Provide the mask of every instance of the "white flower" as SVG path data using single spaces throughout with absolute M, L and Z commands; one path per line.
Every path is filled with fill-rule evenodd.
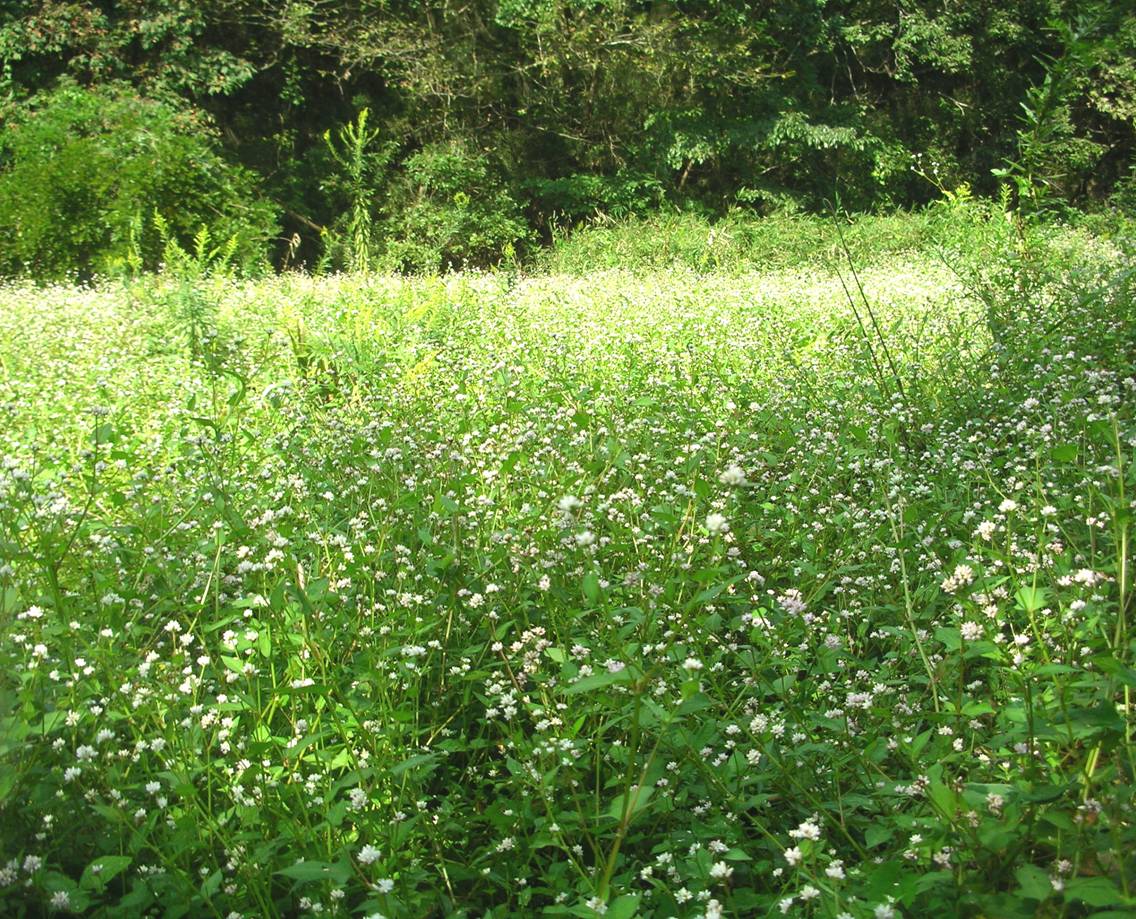
M 784 856 L 788 864 L 792 866 L 798 865 L 802 859 L 802 853 L 799 847 L 793 847 L 786 850 L 785 849 Z
M 707 529 L 710 534 L 718 534 L 727 531 L 729 528 L 726 518 L 721 514 L 717 513 L 712 513 L 707 516 L 705 524 Z
M 557 506 L 563 512 L 568 513 L 580 507 L 583 503 L 576 497 L 571 495 L 567 495 L 559 499 Z
M 702 670 L 704 665 L 701 661 L 693 657 L 689 657 L 684 662 L 682 666 L 686 671 L 694 672 Z
M 60 910 L 69 910 L 70 906 L 70 896 L 68 892 L 64 890 L 60 890 L 53 893 L 50 900 L 50 904 L 53 909 Z
M 819 825 L 811 820 L 806 820 L 800 824 L 796 830 L 789 831 L 790 836 L 797 839 L 807 839 L 815 841 L 820 839 L 821 833 Z
M 725 485 L 738 486 L 745 484 L 746 480 L 744 471 L 738 465 L 731 465 L 719 475 L 719 482 Z
M 387 878 L 377 880 L 375 887 L 381 893 L 386 894 L 391 892 L 394 888 L 394 880 Z
M 974 580 L 975 574 L 971 566 L 964 564 L 959 564 L 954 570 L 951 576 L 947 578 L 942 582 L 941 586 L 943 590 L 949 593 L 954 593 L 959 589 L 968 585 Z
M 595 542 L 595 536 L 591 531 L 585 530 L 575 535 L 575 541 L 578 546 L 583 547 L 591 545 Z
M 733 874 L 734 869 L 723 861 L 720 861 L 713 864 L 710 870 L 709 874 L 711 878 L 724 880 L 729 878 Z
M 370 844 L 363 846 L 358 855 L 358 861 L 362 864 L 369 865 L 378 860 L 381 856 L 381 851 L 376 847 Z
M 777 598 L 779 603 L 786 612 L 795 615 L 800 615 L 805 612 L 807 607 L 802 594 L 800 590 L 793 588 L 787 590 Z

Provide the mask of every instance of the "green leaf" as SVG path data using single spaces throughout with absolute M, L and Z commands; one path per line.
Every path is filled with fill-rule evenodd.
M 223 873 L 219 870 L 214 870 L 202 883 L 200 890 L 202 896 L 208 899 L 215 895 L 220 888 L 223 880 Z
M 1136 671 L 1112 657 L 1094 657 L 1094 664 L 1103 672 L 1115 677 L 1128 686 L 1136 687 Z
M 1079 450 L 1076 444 L 1069 443 L 1055 446 L 1051 449 L 1050 454 L 1055 461 L 1063 463 L 1075 462 L 1077 458 Z
M 1134 919 L 1136 916 L 1136 911 L 1130 910 L 1105 910 L 1090 914 L 1086 919 Z
M 1065 901 L 1079 900 L 1091 906 L 1102 906 L 1127 905 L 1124 897 L 1113 881 L 1104 877 L 1093 877 L 1089 878 L 1077 878 L 1067 881 L 1065 885 Z
M 604 913 L 605 919 L 629 919 L 636 915 L 639 902 L 639 895 L 628 894 L 619 897 L 609 905 L 607 911 Z
M 429 767 L 422 769 L 422 774 L 425 775 L 433 771 L 436 767 L 439 754 L 432 753 L 414 755 L 402 761 L 391 768 L 390 772 L 391 776 L 398 776 L 405 772 L 423 767 Z
M 654 785 L 647 785 L 632 788 L 629 793 L 629 802 L 627 816 L 628 820 L 645 807 L 654 792 Z M 609 814 L 616 819 L 623 819 L 626 795 L 620 794 L 614 798 L 609 808 Z
M 605 670 L 601 673 L 593 674 L 580 680 L 564 689 L 562 694 L 571 695 L 591 691 L 609 686 L 613 684 L 631 682 L 632 676 L 628 668 L 625 667 L 617 672 Z
M 957 795 L 950 787 L 940 781 L 932 781 L 928 789 L 928 796 L 939 812 L 943 816 L 949 821 L 953 821 L 957 812 Z
M 97 858 L 90 863 L 83 872 L 80 882 L 81 886 L 86 889 L 99 889 L 104 886 L 112 879 L 124 871 L 132 862 L 132 858 L 128 856 L 114 855 L 105 855 Z
M 1042 588 L 1031 586 L 1027 586 L 1018 590 L 1015 596 L 1019 607 L 1028 613 L 1034 613 L 1044 607 L 1046 600 L 1046 591 Z
M 929 729 L 915 736 L 911 744 L 910 753 L 913 758 L 918 757 L 932 736 L 932 731 Z
M 271 656 L 271 639 L 270 632 L 267 626 L 262 626 L 256 641 L 256 646 L 259 652 L 262 656 L 267 658 Z
M 1036 866 L 1027 864 L 1019 867 L 1015 873 L 1022 893 L 1026 898 L 1042 901 L 1046 900 L 1054 893 L 1054 889 L 1046 872 Z
M 333 880 L 341 882 L 347 879 L 350 875 L 350 869 L 344 866 L 317 861 L 302 861 L 283 869 L 279 870 L 275 873 L 303 883 L 320 880 Z
M 873 848 L 891 839 L 894 834 L 894 830 L 891 826 L 873 825 L 868 828 L 865 834 L 865 843 L 868 848 Z
M 962 643 L 960 629 L 952 627 L 940 627 L 935 630 L 935 638 L 944 644 L 948 651 L 954 652 L 960 649 Z
M 598 602 L 600 595 L 599 577 L 593 572 L 589 572 L 584 576 L 582 587 L 586 598 L 593 604 Z

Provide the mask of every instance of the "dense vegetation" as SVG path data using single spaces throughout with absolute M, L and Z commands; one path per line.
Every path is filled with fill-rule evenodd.
M 8 0 L 0 15 L 0 916 L 251 917 L 720 919 L 726 917 L 1118 919 L 1136 916 L 1136 636 L 1132 546 L 1136 473 L 1136 5 L 1111 0 L 282 0 Z
M 661 2 L 654 0 L 134 0 L 125 2 L 10 0 L 0 12 L 0 235 L 0 273 L 53 277 L 114 271 L 128 255 L 153 268 L 165 243 L 155 213 L 184 246 L 202 224 L 223 241 L 238 233 L 241 261 L 358 267 L 363 263 L 420 270 L 515 261 L 584 220 L 645 215 L 675 207 L 711 215 L 820 210 L 839 193 L 847 209 L 861 211 L 917 206 L 967 185 L 979 196 L 1004 188 L 1025 212 L 1133 204 L 1136 139 L 1136 10 L 1116 0 L 908 0 L 888 5 L 869 0 Z M 53 238 L 44 227 L 67 226 Z
M 1136 482 L 1136 254 L 1130 242 L 1008 221 L 1000 210 L 954 201 L 912 218 L 863 219 L 846 232 L 853 274 L 832 225 L 786 217 L 708 235 L 681 220 L 652 240 L 644 227 L 580 235 L 548 254 L 550 274 L 490 273 L 411 278 L 366 273 L 236 280 L 224 268 L 233 252 L 201 235 L 196 252 L 166 244 L 167 272 L 78 287 L 12 283 L 0 289 L 0 909 L 9 916 L 85 911 L 98 916 L 579 916 L 1124 917 L 1136 910 L 1132 513 Z

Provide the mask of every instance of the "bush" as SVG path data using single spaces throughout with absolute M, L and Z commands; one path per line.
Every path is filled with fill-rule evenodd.
M 632 216 L 640 216 L 656 211 L 663 202 L 665 191 L 658 179 L 648 175 L 629 173 L 610 177 L 580 173 L 553 179 L 536 178 L 525 184 L 532 202 L 531 207 L 541 225 L 547 224 L 574 226 L 582 222 L 599 217 L 622 219 Z
M 454 143 L 425 149 L 407 159 L 403 176 L 393 191 L 388 224 L 387 258 L 395 268 L 426 271 L 489 266 L 521 252 L 532 240 L 532 233 L 525 220 L 519 202 L 492 172 L 488 159 Z
M 275 208 L 259 199 L 253 174 L 222 159 L 201 115 L 168 100 L 143 98 L 124 85 L 88 89 L 66 83 L 25 103 L 0 112 L 7 126 L 0 140 L 0 230 L 7 243 L 0 253 L 0 274 L 33 274 L 40 279 L 96 275 L 137 256 L 144 267 L 157 267 L 165 243 L 154 227 L 153 214 L 161 214 L 173 237 L 187 244 L 204 226 L 213 239 L 237 239 L 235 262 L 246 265 L 263 257 L 266 240 L 277 232 Z

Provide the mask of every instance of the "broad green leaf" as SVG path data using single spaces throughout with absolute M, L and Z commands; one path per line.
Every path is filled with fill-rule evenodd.
M 627 894 L 619 897 L 609 905 L 607 911 L 604 913 L 605 919 L 632 919 L 637 913 L 639 901 L 639 895 Z
M 1042 901 L 1047 899 L 1054 893 L 1054 889 L 1046 872 L 1036 866 L 1027 864 L 1018 868 L 1015 874 L 1024 897 Z
M 593 604 L 598 602 L 600 595 L 599 577 L 593 572 L 589 572 L 584 576 L 582 587 L 586 598 Z
M 129 856 L 119 855 L 106 855 L 95 859 L 85 868 L 79 884 L 86 889 L 99 889 L 125 870 L 131 863 L 133 859 Z
M 632 681 L 632 675 L 628 668 L 624 668 L 616 672 L 605 670 L 599 673 L 588 676 L 565 688 L 562 694 L 569 695 L 592 691 L 618 683 L 628 683 Z
M 303 883 L 320 880 L 331 880 L 338 881 L 345 880 L 346 876 L 350 876 L 350 869 L 347 869 L 345 877 L 344 866 L 318 861 L 302 861 L 280 870 L 275 873 Z
M 1112 880 L 1105 877 L 1090 877 L 1086 878 L 1075 878 L 1066 882 L 1064 891 L 1066 901 L 1080 901 L 1092 906 L 1130 905 Z
M 617 819 L 623 818 L 626 797 L 629 802 L 627 815 L 629 819 L 644 808 L 654 793 L 654 785 L 651 785 L 631 788 L 628 795 L 621 794 L 615 797 L 609 807 L 609 814 Z
M 1032 586 L 1026 586 L 1019 589 L 1015 596 L 1019 607 L 1029 613 L 1034 613 L 1043 608 L 1046 602 L 1046 592 L 1044 588 Z

